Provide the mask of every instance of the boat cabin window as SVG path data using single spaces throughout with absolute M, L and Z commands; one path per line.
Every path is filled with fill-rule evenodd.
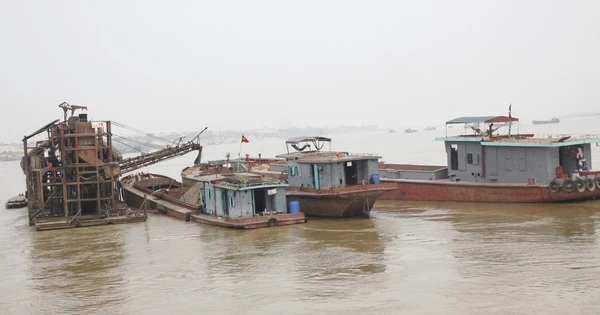
M 296 166 L 289 166 L 288 169 L 288 174 L 291 176 L 296 176 L 298 172 L 298 167 Z
M 478 154 L 474 153 L 468 153 L 467 156 L 467 164 L 479 165 L 479 158 Z
M 458 148 L 457 144 L 452 144 L 451 147 L 450 160 L 450 164 L 451 170 L 458 170 Z

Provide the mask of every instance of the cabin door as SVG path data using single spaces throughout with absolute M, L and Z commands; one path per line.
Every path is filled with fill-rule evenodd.
M 312 170 L 313 180 L 313 184 L 315 189 L 320 189 L 320 184 L 319 179 L 320 177 L 319 168 L 318 164 L 312 164 Z
M 345 161 L 344 171 L 345 175 L 346 185 L 356 185 L 358 182 L 358 172 L 357 163 L 354 161 L 347 161 L 346 163 Z
M 458 170 L 458 147 L 456 144 L 452 144 L 451 146 L 450 153 L 450 169 L 453 170 Z
M 272 209 L 268 209 L 265 190 L 263 189 L 257 189 L 253 191 L 254 210 L 254 214 L 259 213 L 263 211 L 267 211 Z
M 208 214 L 214 214 L 215 208 L 215 191 L 214 187 L 210 184 L 206 183 L 204 186 L 204 190 L 205 196 L 204 198 L 205 204 L 204 212 Z
M 229 202 L 227 190 L 221 190 L 221 201 L 222 209 L 224 216 L 229 216 Z

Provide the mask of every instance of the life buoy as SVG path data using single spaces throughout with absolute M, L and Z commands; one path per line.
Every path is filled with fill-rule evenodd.
M 270 227 L 274 227 L 278 226 L 279 223 L 277 219 L 273 218 L 272 218 L 268 220 L 268 226 Z
M 584 192 L 586 189 L 586 185 L 583 179 L 579 177 L 578 177 L 574 180 L 576 188 L 579 192 Z
M 568 178 L 566 179 L 564 179 L 562 186 L 565 191 L 568 192 L 572 192 L 575 190 L 576 186 L 573 180 Z
M 560 190 L 560 186 L 559 182 L 555 179 L 554 179 L 549 183 L 548 188 L 551 193 L 556 193 Z
M 594 191 L 596 188 L 596 184 L 594 180 L 590 177 L 586 177 L 585 181 L 586 187 L 588 191 Z

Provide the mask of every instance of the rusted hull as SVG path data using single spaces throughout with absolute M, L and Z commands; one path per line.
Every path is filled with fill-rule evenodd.
M 155 198 L 147 198 L 147 201 L 145 205 L 144 202 L 144 195 L 142 194 L 138 194 L 134 193 L 129 189 L 123 189 L 125 198 L 125 200 L 128 206 L 134 209 L 140 209 L 145 208 L 148 210 L 155 210 L 156 208 L 156 203 L 152 200 Z
M 161 199 L 179 206 L 195 211 L 200 210 L 199 206 L 180 201 L 179 199 L 189 187 L 182 187 L 182 184 L 168 177 L 155 174 L 141 174 L 129 176 L 122 178 L 120 182 L 123 189 L 125 201 L 129 207 L 136 209 L 157 210 L 158 206 L 157 200 Z M 156 191 L 150 188 L 157 184 L 161 184 L 153 188 L 158 189 L 162 191 Z M 168 189 L 164 190 L 166 184 Z
M 383 182 L 396 184 L 396 189 L 383 192 L 379 198 L 381 200 L 435 201 L 474 202 L 509 203 L 539 203 L 558 202 L 594 199 L 600 196 L 600 189 L 595 189 L 591 191 L 587 189 L 582 192 L 576 190 L 568 192 L 561 188 L 558 192 L 551 192 L 547 185 L 532 184 L 507 184 L 485 183 L 474 183 L 443 181 L 395 180 L 388 180 L 382 179 Z
M 369 217 L 371 208 L 372 208 L 376 200 L 376 196 L 371 197 L 371 198 L 359 196 L 297 196 L 288 194 L 288 199 L 299 201 L 301 211 L 305 213 L 307 216 L 324 217 Z
M 277 214 L 262 216 L 258 216 L 244 219 L 222 218 L 210 215 L 202 214 L 192 214 L 190 218 L 191 221 L 225 227 L 245 229 L 263 228 L 304 223 L 306 222 L 305 214 L 301 212 L 302 213 L 293 213 Z
M 305 188 L 301 189 L 296 187 L 288 187 L 286 194 L 288 201 L 298 201 L 300 205 L 300 211 L 304 213 L 308 216 L 323 217 L 369 217 L 371 209 L 381 193 L 390 189 L 395 189 L 395 185 L 383 184 L 378 185 L 358 185 L 332 189 L 322 190 L 309 189 Z

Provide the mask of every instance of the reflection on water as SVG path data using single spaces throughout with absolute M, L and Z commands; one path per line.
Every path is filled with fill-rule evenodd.
M 374 221 L 362 218 L 355 218 L 347 220 L 331 220 L 314 218 L 311 223 L 298 231 L 297 236 L 302 243 L 302 250 L 305 254 L 300 258 L 302 262 L 311 261 L 315 264 L 302 264 L 298 267 L 305 272 L 301 275 L 308 281 L 312 280 L 316 281 L 320 280 L 331 281 L 346 279 L 351 279 L 368 274 L 381 272 L 385 271 L 385 266 L 380 263 L 383 247 L 383 241 L 378 234 Z M 327 261 L 322 262 L 321 255 L 325 254 L 329 255 Z
M 407 221 L 405 232 L 397 236 L 406 243 L 424 242 L 436 258 L 443 259 L 443 264 L 434 267 L 436 277 L 452 283 L 451 289 L 438 288 L 441 294 L 449 294 L 456 289 L 464 293 L 456 297 L 481 311 L 492 309 L 498 312 L 521 312 L 525 304 L 529 310 L 555 310 L 559 313 L 571 313 L 570 305 L 575 301 L 582 302 L 581 312 L 591 314 L 598 311 L 600 304 L 586 296 L 600 293 L 600 267 L 598 247 L 598 237 L 595 232 L 600 218 L 600 204 L 597 200 L 577 203 L 541 205 L 537 204 L 465 204 L 461 203 L 379 202 L 377 210 L 381 217 L 402 219 Z M 423 224 L 433 225 L 436 237 L 428 233 Z M 410 227 L 410 222 L 420 225 L 417 229 L 421 234 L 417 236 Z M 502 305 L 499 301 L 505 301 L 507 305 Z M 489 299 L 493 296 L 502 298 Z
M 381 201 L 377 204 L 379 212 L 392 211 L 400 211 L 406 214 L 412 212 L 418 215 L 427 214 L 426 219 L 431 220 L 447 221 L 453 223 L 453 228 L 460 232 L 475 232 L 488 233 L 497 236 L 518 236 L 522 234 L 530 234 L 543 235 L 550 234 L 564 236 L 568 238 L 582 236 L 581 240 L 596 241 L 595 230 L 597 224 L 599 205 L 599 201 L 587 201 L 571 203 L 543 204 L 504 204 L 482 203 L 436 202 L 407 202 L 397 203 L 385 201 Z
M 29 281 L 33 295 L 31 300 L 35 303 L 34 308 L 45 312 L 56 313 L 80 313 L 85 314 L 102 309 L 111 305 L 117 308 L 123 299 L 123 287 L 126 275 L 122 274 L 121 266 L 124 260 L 123 231 L 119 226 L 102 226 L 97 228 L 41 232 L 31 234 L 31 250 L 29 254 Z M 72 303 L 57 303 L 69 299 Z

